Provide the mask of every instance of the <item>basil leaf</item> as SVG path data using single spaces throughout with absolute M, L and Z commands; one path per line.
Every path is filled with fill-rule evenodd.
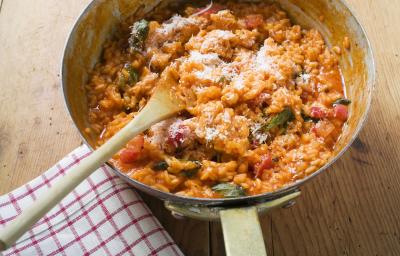
M 332 105 L 334 106 L 335 105 L 340 105 L 338 104 L 343 105 L 349 105 L 351 102 L 351 100 L 344 98 L 340 98 L 336 100 L 335 100 Z
M 270 120 L 263 128 L 264 132 L 267 132 L 272 129 L 279 126 L 284 125 L 288 122 L 293 120 L 295 119 L 295 115 L 293 111 L 290 107 L 285 107 L 285 109 L 281 112 L 270 119 Z
M 134 23 L 132 27 L 131 28 L 131 35 L 128 41 L 132 51 L 140 52 L 143 49 L 145 41 L 149 31 L 149 23 L 147 20 L 143 19 Z
M 212 190 L 221 194 L 226 198 L 231 198 L 235 197 L 246 196 L 246 194 L 243 188 L 240 186 L 230 183 L 221 183 L 212 187 Z
M 156 163 L 152 166 L 153 171 L 154 170 L 159 171 L 168 169 L 169 166 L 167 162 L 165 161 L 161 161 Z

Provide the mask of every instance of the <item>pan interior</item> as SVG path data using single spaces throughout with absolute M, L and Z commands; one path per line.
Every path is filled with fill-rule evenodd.
M 346 94 L 355 103 L 350 105 L 349 114 L 349 120 L 343 129 L 343 133 L 336 144 L 335 156 L 328 164 L 312 175 L 307 177 L 303 180 L 276 192 L 256 196 L 252 198 L 272 198 L 295 188 L 302 183 L 321 172 L 341 155 L 355 138 L 365 119 L 370 103 L 375 76 L 375 70 L 373 58 L 369 43 L 363 30 L 351 12 L 343 2 L 336 0 L 313 0 L 309 1 L 293 0 L 271 1 L 277 2 L 289 15 L 293 22 L 308 28 L 317 28 L 323 35 L 328 45 L 342 45 L 344 37 L 349 37 L 351 44 L 351 49 L 340 56 L 340 66 L 346 88 Z M 67 105 L 72 118 L 84 140 L 91 147 L 95 146 L 95 137 L 91 134 L 85 133 L 84 129 L 88 126 L 86 98 L 84 86 L 91 71 L 101 55 L 104 42 L 112 36 L 119 23 L 131 15 L 135 15 L 139 19 L 152 10 L 170 4 L 178 5 L 182 2 L 189 2 L 191 1 L 153 0 L 140 1 L 130 0 L 94 0 L 87 7 L 77 21 L 71 33 L 65 49 L 62 67 L 62 80 L 64 93 Z M 178 196 L 157 191 L 124 176 L 132 185 L 164 199 L 182 201 Z M 200 199 L 185 200 L 200 203 L 212 204 L 230 200 Z M 233 199 L 232 201 L 239 201 L 242 199 Z

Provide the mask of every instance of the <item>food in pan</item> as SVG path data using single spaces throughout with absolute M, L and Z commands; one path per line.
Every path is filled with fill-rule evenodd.
M 332 157 L 335 144 L 348 117 L 348 105 L 350 101 L 344 96 L 344 86 L 338 64 L 338 55 L 345 50 L 338 47 L 328 48 L 319 32 L 314 29 L 306 29 L 291 23 L 286 13 L 275 4 L 255 4 L 226 2 L 222 4 L 210 4 L 205 7 L 187 6 L 180 12 L 164 9 L 140 20 L 124 22 L 114 38 L 105 44 L 101 61 L 96 65 L 86 86 L 90 125 L 86 131 L 96 135 L 99 146 L 116 133 L 140 111 L 153 93 L 158 80 L 163 79 L 171 84 L 175 93 L 186 102 L 186 110 L 174 117 L 156 124 L 144 133 L 132 139 L 111 161 L 118 168 L 134 179 L 156 189 L 184 196 L 208 198 L 235 197 L 271 192 L 304 178 L 319 169 Z

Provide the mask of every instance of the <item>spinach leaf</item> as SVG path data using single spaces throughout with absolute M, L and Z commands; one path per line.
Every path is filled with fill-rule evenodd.
M 338 104 L 343 105 L 349 105 L 351 102 L 351 100 L 344 98 L 340 98 L 336 100 L 335 100 L 332 105 L 334 106 L 335 105 L 340 105 Z
M 226 198 L 231 198 L 236 197 L 245 196 L 246 194 L 243 188 L 240 186 L 230 183 L 221 183 L 212 187 L 212 190 L 221 194 Z
M 168 169 L 169 166 L 167 162 L 165 161 L 161 161 L 156 163 L 152 166 L 153 171 L 154 170 L 159 171 Z
M 149 23 L 147 20 L 143 19 L 134 23 L 132 27 L 131 28 L 131 35 L 128 41 L 132 51 L 136 52 L 140 52 L 143 49 L 145 41 L 149 31 Z
M 285 109 L 281 112 L 270 119 L 268 123 L 264 126 L 263 127 L 264 132 L 267 132 L 276 127 L 284 125 L 291 121 L 295 119 L 295 115 L 293 111 L 290 107 L 285 107 Z

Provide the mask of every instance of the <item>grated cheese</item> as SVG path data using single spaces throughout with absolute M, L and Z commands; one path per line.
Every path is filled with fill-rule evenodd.
M 229 123 L 231 122 L 231 117 L 228 111 L 224 111 L 223 116 L 223 120 L 224 122 Z
M 171 124 L 168 131 L 169 131 L 171 137 L 175 138 L 178 134 L 182 133 L 182 129 L 180 125 L 182 124 L 182 121 L 178 119 L 173 123 Z M 181 140 L 184 138 L 180 138 Z M 181 141 L 180 141 L 178 142 L 183 142 Z
M 269 73 L 269 74 L 274 76 L 277 79 L 283 79 L 283 77 L 280 71 L 278 64 L 279 59 L 273 56 L 269 55 L 268 56 L 268 51 L 271 49 L 270 46 L 265 45 L 260 48 L 256 55 L 255 62 L 255 66 L 257 70 Z
M 217 82 L 223 77 L 232 82 L 232 86 L 237 90 L 243 90 L 245 87 L 246 70 L 252 72 L 265 72 L 279 80 L 284 79 L 284 78 L 280 71 L 279 64 L 282 61 L 279 56 L 275 56 L 271 54 L 274 50 L 273 46 L 266 44 L 264 44 L 256 54 L 244 52 L 240 59 L 227 63 L 222 60 L 217 53 L 206 53 L 204 54 L 196 50 L 190 51 L 189 55 L 184 58 L 184 62 L 191 63 L 202 64 L 203 66 L 202 70 L 194 71 L 194 75 L 199 79 Z M 216 30 L 212 32 L 216 35 L 212 38 L 223 38 L 227 39 L 236 36 L 231 31 L 223 30 Z M 311 77 L 306 74 L 303 79 L 307 80 Z M 251 68 L 243 70 L 243 65 Z
M 222 65 L 221 70 L 222 77 L 224 77 L 229 80 L 232 80 L 234 77 L 238 75 L 238 71 L 233 67 L 238 63 L 235 62 L 231 62 L 233 63 L 227 63 L 229 64 Z
M 150 128 L 149 133 L 151 134 L 148 138 L 150 143 L 160 148 L 162 147 L 162 145 L 166 139 L 167 137 L 167 132 L 170 125 L 176 121 L 176 118 L 171 118 L 157 123 Z
M 203 70 L 204 71 L 197 71 L 194 73 L 198 79 L 207 80 L 213 80 L 213 68 L 206 66 L 205 66 Z
M 205 130 L 205 139 L 209 142 L 213 140 L 213 139 L 219 135 L 219 131 L 215 128 L 213 128 L 207 127 Z
M 311 74 L 306 73 L 302 73 L 302 75 L 301 73 L 298 79 L 300 80 L 301 83 L 302 82 L 304 84 L 308 84 L 310 82 Z M 298 82 L 300 81 L 296 81 Z
M 223 62 L 219 57 L 217 53 L 211 53 L 203 54 L 198 51 L 190 51 L 190 53 L 187 60 L 191 62 L 201 63 L 205 65 L 217 65 L 222 63 Z
M 195 19 L 190 17 L 188 18 L 183 17 L 179 15 L 175 15 L 168 20 L 169 21 L 164 22 L 160 28 L 157 28 L 155 32 L 158 33 L 165 35 L 168 35 L 176 31 L 178 31 L 185 27 L 189 25 L 197 25 L 198 21 Z
M 195 72 L 196 77 L 200 79 L 207 80 L 213 80 L 213 70 L 215 70 L 217 66 L 217 65 L 221 65 L 223 62 L 216 53 L 211 53 L 203 54 L 198 51 L 191 51 L 187 59 L 187 62 L 191 62 L 196 63 L 203 64 L 203 70 Z
M 264 133 L 261 129 L 263 125 L 264 124 L 258 123 L 254 123 L 250 128 L 250 129 L 252 136 L 256 142 L 257 141 L 259 144 L 263 144 L 266 143 L 269 137 L 269 135 L 268 133 Z
M 232 83 L 233 83 L 233 87 L 238 90 L 241 90 L 245 88 L 244 84 L 243 75 L 244 74 L 240 74 L 236 79 L 234 79 Z
M 216 39 L 221 39 L 228 40 L 233 39 L 236 35 L 229 30 L 214 30 L 209 33 L 210 34 L 211 34 L 214 36 L 209 39 L 215 40 Z

